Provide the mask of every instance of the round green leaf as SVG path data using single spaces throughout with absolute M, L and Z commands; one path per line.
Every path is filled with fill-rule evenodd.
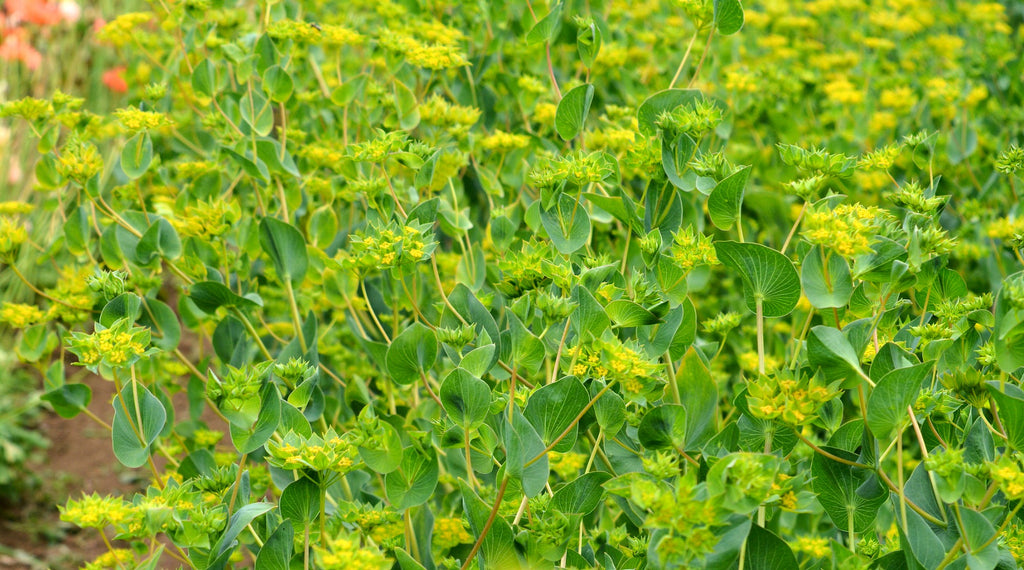
M 260 222 L 260 244 L 273 262 L 279 278 L 289 280 L 293 285 L 301 282 L 306 274 L 308 262 L 305 240 L 300 231 L 292 225 L 274 218 L 267 217 Z
M 853 286 L 849 267 L 845 259 L 838 255 L 829 252 L 827 264 L 823 258 L 822 247 L 815 245 L 804 259 L 801 269 L 801 280 L 805 294 L 812 306 L 818 309 L 829 308 L 837 308 L 846 306 L 853 294 Z
M 555 382 L 541 387 L 530 396 L 523 414 L 538 432 L 545 445 L 549 445 L 572 425 L 570 432 L 552 450 L 559 452 L 570 451 L 576 440 L 577 426 L 572 423 L 590 400 L 590 396 L 580 380 L 574 377 L 567 377 Z
M 744 14 L 743 9 L 739 0 L 714 0 L 714 23 L 719 33 L 723 35 L 731 35 L 739 31 L 742 27 L 744 23 Z
M 586 245 L 590 238 L 591 232 L 591 222 L 587 209 L 574 198 L 567 194 L 562 194 L 553 208 L 541 210 L 541 221 L 551 240 L 559 252 L 567 255 L 573 253 Z
M 387 350 L 385 358 L 388 371 L 391 375 L 393 380 L 401 384 L 411 384 L 420 380 L 420 376 L 433 365 L 437 357 L 438 345 L 434 331 L 417 321 L 395 337 Z
M 638 126 L 641 133 L 647 136 L 654 136 L 659 132 L 656 123 L 657 117 L 662 113 L 673 109 L 681 105 L 703 98 L 703 94 L 697 89 L 667 89 L 654 94 L 647 98 L 640 106 L 637 112 Z
M 89 386 L 84 384 L 66 384 L 47 392 L 41 396 L 42 400 L 50 403 L 53 407 L 55 412 L 63 418 L 72 418 L 76 416 L 90 404 L 92 395 L 92 392 Z
M 482 380 L 474 376 L 462 368 L 456 368 L 449 373 L 440 387 L 439 396 L 446 411 L 453 421 L 467 430 L 480 425 L 487 417 L 491 402 L 491 394 L 489 386 Z
M 113 399 L 114 415 L 112 426 L 112 443 L 115 456 L 124 466 L 135 468 L 144 465 L 149 457 L 151 446 L 164 427 L 167 417 L 166 411 L 161 401 L 145 387 L 135 382 L 130 382 L 124 386 L 120 394 Z
M 726 266 L 738 272 L 743 282 L 745 304 L 751 312 L 756 312 L 756 301 L 761 299 L 764 317 L 781 317 L 790 313 L 797 305 L 801 292 L 800 278 L 792 262 L 786 256 L 775 250 L 760 244 L 720 241 L 714 243 L 718 259 Z
M 595 89 L 592 84 L 583 84 L 569 91 L 558 104 L 555 117 L 555 128 L 562 140 L 569 140 L 575 137 L 582 131 L 593 100 Z
M 745 187 L 750 175 L 752 166 L 746 166 L 719 182 L 710 193 L 707 203 L 708 211 L 711 221 L 718 229 L 727 230 L 739 220 Z
M 681 449 L 686 443 L 687 412 L 683 406 L 676 404 L 664 404 L 650 410 L 642 419 L 637 431 L 637 438 L 643 446 L 649 449 Z
M 437 460 L 433 452 L 428 449 L 428 455 L 421 454 L 417 449 L 411 447 L 405 449 L 400 468 L 385 475 L 385 488 L 388 499 L 392 505 L 399 509 L 405 509 L 423 504 L 431 497 L 438 482 L 439 470 Z
M 262 87 L 272 101 L 280 103 L 288 100 L 291 96 L 294 88 L 294 84 L 290 74 L 278 65 L 274 65 L 266 69 L 263 75 L 263 82 Z
M 153 145 L 148 131 L 142 131 L 133 136 L 125 145 L 121 153 L 121 166 L 126 176 L 131 179 L 136 179 L 142 176 L 148 169 L 152 163 L 153 157 Z
M 908 407 L 916 401 L 922 387 L 922 383 L 929 375 L 934 363 L 928 362 L 890 371 L 876 385 L 869 396 L 867 402 L 866 424 L 873 434 L 881 440 L 888 440 L 896 436 L 909 422 Z
M 287 520 L 292 522 L 295 526 L 302 527 L 316 520 L 320 514 L 319 503 L 319 486 L 307 477 L 301 477 L 287 486 L 282 493 L 280 501 L 280 508 L 282 516 Z

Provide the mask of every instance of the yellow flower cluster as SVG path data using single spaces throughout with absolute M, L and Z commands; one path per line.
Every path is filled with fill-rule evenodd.
M 33 305 L 22 304 L 18 303 L 4 302 L 0 311 L 0 322 L 6 323 L 12 327 L 17 328 L 24 328 L 37 323 L 43 320 L 45 315 L 39 308 Z
M 451 103 L 438 95 L 434 95 L 419 106 L 421 122 L 445 128 L 451 134 L 457 136 L 463 134 L 480 119 L 481 111 L 474 107 L 463 106 Z
M 1024 234 L 1024 217 L 1017 218 L 1003 217 L 995 220 L 989 223 L 986 228 L 986 235 L 991 238 L 1006 241 L 1012 240 Z
M 34 122 L 47 117 L 53 113 L 53 107 L 50 101 L 29 97 L 25 97 L 19 100 L 5 102 L 0 107 L 0 118 L 13 117 L 20 117 L 30 122 Z
M 207 241 L 220 236 L 227 232 L 240 217 L 241 211 L 237 201 L 215 200 L 211 201 L 199 201 L 193 205 L 186 206 L 181 214 L 169 220 L 181 236 L 194 236 Z
M 587 147 L 596 150 L 606 150 L 617 154 L 625 152 L 632 147 L 637 136 L 636 130 L 612 127 L 592 131 L 588 131 L 584 134 Z
M 794 378 L 792 374 L 780 373 L 761 376 L 755 380 L 748 382 L 748 397 L 747 404 L 752 415 L 762 419 L 778 419 L 790 425 L 801 425 L 813 421 L 820 407 L 839 394 L 835 386 L 825 386 L 816 380 L 804 377 Z
M 135 133 L 144 130 L 156 129 L 173 124 L 171 120 L 165 113 L 150 111 L 144 111 L 136 107 L 129 107 L 120 109 L 114 111 L 114 114 L 127 131 L 131 133 Z
M 585 466 L 587 458 L 588 457 L 584 454 L 571 451 L 566 453 L 550 452 L 548 456 L 550 468 L 566 481 L 574 480 L 579 474 L 579 470 Z
M 62 177 L 71 179 L 83 185 L 103 168 L 103 160 L 95 145 L 91 143 L 73 139 L 64 146 L 58 158 L 57 171 Z
M 829 540 L 825 538 L 805 536 L 799 536 L 791 544 L 793 551 L 805 554 L 813 558 L 823 558 L 831 556 L 832 550 Z
M 676 233 L 670 249 L 672 260 L 687 273 L 699 265 L 717 265 L 718 261 L 711 236 L 694 231 L 692 227 L 688 227 Z
M 6 216 L 0 216 L 0 255 L 5 255 L 13 252 L 28 239 L 27 232 L 23 225 L 17 222 L 13 218 Z
M 566 349 L 565 353 L 570 359 L 568 366 L 570 373 L 581 378 L 590 377 L 619 381 L 627 395 L 638 396 L 657 380 L 653 377 L 659 366 L 649 361 L 640 353 L 613 337 L 609 340 L 599 339 L 588 345 L 577 345 Z
M 338 251 L 343 267 L 371 270 L 380 270 L 422 261 L 436 248 L 436 242 L 429 240 L 423 232 L 429 228 L 416 225 L 399 226 L 392 224 L 384 228 L 370 227 L 367 232 L 357 232 L 351 236 L 350 252 Z
M 438 70 L 455 68 L 470 65 L 463 53 L 453 43 L 441 43 L 423 42 L 410 35 L 396 33 L 380 36 L 378 40 L 380 45 L 402 57 L 413 66 L 431 70 Z
M 357 467 L 358 453 L 355 445 L 337 434 L 332 428 L 322 435 L 314 433 L 306 439 L 292 431 L 285 435 L 281 443 L 270 441 L 267 445 L 271 464 L 280 468 L 291 470 L 309 468 L 318 471 L 331 471 L 343 474 L 350 472 Z
M 97 34 L 97 38 L 101 41 L 119 47 L 123 46 L 133 41 L 135 28 L 151 19 L 154 14 L 147 12 L 134 12 L 121 15 L 107 23 Z
M 103 328 L 97 323 L 97 330 L 91 334 L 73 332 L 68 342 L 69 349 L 78 356 L 80 365 L 94 367 L 101 364 L 114 368 L 129 366 L 145 355 L 150 341 L 150 329 L 133 326 L 130 319 L 124 318 L 116 321 L 108 328 Z
M 481 146 L 486 150 L 502 153 L 506 153 L 515 150 L 523 148 L 529 145 L 530 140 L 529 136 L 521 134 L 513 134 L 498 129 L 493 133 L 483 138 L 480 142 Z
M 17 201 L 7 201 L 5 202 L 0 202 L 0 215 L 11 215 L 26 214 L 31 212 L 36 208 L 33 204 Z
M 738 364 L 743 371 L 750 373 L 757 373 L 759 369 L 759 357 L 756 351 L 747 351 L 737 355 Z M 779 369 L 784 363 L 778 358 L 771 355 L 765 355 L 765 368 L 768 373 Z
M 828 99 L 838 104 L 845 105 L 853 105 L 861 103 L 864 98 L 863 90 L 857 87 L 845 76 L 838 76 L 827 83 L 823 88 Z
M 121 568 L 134 567 L 136 559 L 133 551 L 129 549 L 118 548 L 105 552 L 84 566 L 82 570 L 103 570 Z
M 121 498 L 109 496 L 100 497 L 97 493 L 90 495 L 85 495 L 79 500 L 68 500 L 65 506 L 61 507 L 60 519 L 80 527 L 101 529 L 110 524 L 120 524 L 129 518 L 132 509 Z
M 359 539 L 346 536 L 339 536 L 332 538 L 327 538 L 327 547 L 319 546 L 312 547 L 319 567 L 325 570 L 383 570 L 393 565 L 376 547 L 361 544 Z
M 339 150 L 323 144 L 318 144 L 312 143 L 303 145 L 296 150 L 296 154 L 310 163 L 315 168 L 325 167 L 330 168 L 335 168 L 343 160 L 345 153 Z
M 805 218 L 802 235 L 812 244 L 820 245 L 844 257 L 849 258 L 872 251 L 870 245 L 873 239 L 890 219 L 891 214 L 874 206 L 868 207 L 858 204 L 842 204 L 831 210 L 822 210 L 810 211 Z
M 1024 499 L 1024 472 L 1022 472 L 1020 464 L 1015 460 L 1007 456 L 1003 456 L 997 461 L 988 464 L 989 473 L 993 481 L 996 483 L 1006 496 L 1008 500 L 1019 500 Z
M 446 550 L 462 544 L 468 543 L 473 541 L 473 536 L 469 534 L 463 519 L 450 517 L 435 518 L 432 542 L 434 547 L 440 550 Z
M 89 316 L 93 301 L 93 293 L 89 286 L 89 279 L 92 275 L 92 269 L 87 266 L 62 275 L 56 286 L 45 290 L 46 295 L 56 300 L 48 309 L 47 317 L 53 319 L 59 319 L 69 324 L 73 324 L 83 321 Z
M 329 24 L 318 24 L 288 19 L 275 21 L 267 27 L 267 32 L 270 37 L 277 39 L 291 40 L 302 43 L 321 44 L 332 46 L 353 45 L 360 45 L 365 42 L 365 37 L 357 32 L 341 25 Z

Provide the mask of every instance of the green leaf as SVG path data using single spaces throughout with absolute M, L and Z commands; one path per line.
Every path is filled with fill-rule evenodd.
M 426 373 L 436 360 L 438 352 L 438 345 L 434 331 L 417 321 L 396 336 L 387 350 L 386 357 L 387 368 L 394 381 L 400 384 L 411 384 L 420 380 L 421 375 Z
M 420 115 L 419 106 L 415 94 L 412 89 L 400 81 L 394 81 L 394 94 L 396 110 L 398 114 L 399 122 L 399 126 L 405 130 L 410 130 L 416 127 L 420 121 Z
M 538 371 L 544 362 L 546 354 L 543 342 L 531 332 L 512 311 L 506 313 L 508 320 L 508 325 L 511 332 L 512 352 L 512 362 L 522 368 L 534 373 Z
M 319 486 L 307 477 L 301 477 L 288 485 L 281 494 L 280 507 L 282 516 L 297 527 L 302 528 L 318 519 L 320 515 L 319 499 L 320 491 Z
M 569 91 L 558 103 L 555 116 L 555 128 L 561 138 L 567 141 L 573 139 L 582 131 L 594 97 L 595 89 L 592 84 L 583 84 Z
M 743 567 L 752 570 L 789 570 L 800 567 L 788 544 L 770 531 L 756 525 L 752 525 L 746 543 L 745 563 Z
M 1011 374 L 1024 365 L 1024 308 L 1019 308 L 1013 300 L 1011 291 L 1015 290 L 1024 291 L 1024 271 L 1013 274 L 1005 278 L 996 297 L 994 313 L 995 317 L 995 325 L 992 337 L 998 365 L 1003 372 Z
M 577 51 L 584 66 L 588 68 L 592 68 L 602 44 L 602 35 L 601 28 L 592 21 L 586 26 L 577 30 Z
M 292 225 L 274 218 L 266 217 L 260 222 L 260 243 L 263 249 L 270 257 L 274 264 L 278 277 L 283 280 L 287 279 L 293 286 L 301 283 L 307 271 L 308 261 L 305 240 L 300 231 Z
M 140 467 L 145 464 L 150 455 L 150 447 L 163 429 L 167 418 L 167 413 L 161 401 L 144 386 L 133 381 L 125 385 L 119 395 L 113 399 L 114 415 L 112 426 L 112 443 L 115 456 L 123 465 L 132 468 Z
M 661 449 L 682 449 L 686 442 L 687 415 L 686 410 L 682 405 L 674 404 L 663 404 L 648 411 L 641 421 L 637 431 L 637 437 L 640 443 L 646 448 L 654 450 Z
M 503 438 L 506 451 L 506 461 L 504 466 L 507 474 L 521 483 L 525 496 L 532 497 L 538 495 L 545 487 L 548 482 L 549 472 L 549 460 L 547 454 L 543 453 L 546 446 L 535 428 L 518 409 L 514 409 L 511 422 L 505 422 L 501 424 L 504 431 Z M 540 459 L 528 466 L 526 464 L 539 455 Z
M 614 391 L 608 390 L 594 403 L 594 412 L 598 425 L 605 430 L 607 436 L 612 437 L 619 432 L 626 420 L 626 410 L 622 397 Z M 590 385 L 591 398 L 595 397 L 605 386 L 603 382 L 595 380 Z
M 370 469 L 377 473 L 384 474 L 390 473 L 399 467 L 404 455 L 401 437 L 395 427 L 386 421 L 380 421 L 371 443 L 375 447 L 361 446 L 357 449 L 360 456 Z
M 908 407 L 915 403 L 921 390 L 923 381 L 928 377 L 934 363 L 927 362 L 908 367 L 896 369 L 886 374 L 875 386 L 868 398 L 866 424 L 873 434 L 881 440 L 888 441 L 897 436 L 909 422 Z
M 179 258 L 182 251 L 182 245 L 176 230 L 166 219 L 157 218 L 149 227 L 138 242 L 135 252 L 135 261 L 142 265 L 147 265 L 157 258 L 172 260 Z
M 808 362 L 813 367 L 820 367 L 828 381 L 860 374 L 861 370 L 857 353 L 848 339 L 841 331 L 821 324 L 812 328 L 808 336 L 807 344 Z
M 244 94 L 239 102 L 239 108 L 243 121 L 251 127 L 255 133 L 261 136 L 267 136 L 272 132 L 274 124 L 273 107 L 270 101 L 261 93 L 257 91 L 251 91 Z
M 232 441 L 239 453 L 250 454 L 261 448 L 270 438 L 279 426 L 281 417 L 281 402 L 278 390 L 272 383 L 267 383 L 261 390 L 261 404 L 258 416 L 254 424 L 248 427 L 241 427 L 229 422 L 230 434 Z
M 1018 451 L 1024 451 L 1024 392 L 1018 387 L 1010 383 L 995 381 L 988 381 L 987 387 L 996 404 L 1000 417 L 1007 434 L 1009 446 Z
M 695 188 L 692 180 L 683 179 L 683 174 L 689 169 L 689 165 L 698 147 L 696 142 L 686 133 L 682 133 L 673 141 L 662 139 L 662 166 L 666 175 L 673 186 L 681 190 L 689 192 Z
M 588 290 L 584 287 L 577 285 L 572 292 L 572 300 L 576 307 L 570 315 L 570 321 L 578 337 L 585 339 L 589 335 L 598 338 L 610 325 L 610 321 L 604 309 Z
M 331 102 L 340 107 L 343 107 L 351 103 L 358 96 L 362 93 L 369 77 L 365 74 L 360 74 L 346 80 L 346 81 L 334 89 L 331 93 Z
M 173 351 L 179 344 L 181 336 L 181 326 L 175 313 L 168 305 L 156 299 L 144 298 L 142 309 L 137 319 L 138 325 L 151 328 L 152 344 L 166 351 Z
M 744 14 L 743 9 L 739 0 L 714 0 L 714 22 L 718 32 L 723 35 L 731 35 L 737 32 L 743 27 L 744 21 Z
M 775 250 L 756 243 L 743 243 L 728 241 L 717 241 L 715 245 L 717 256 L 723 264 L 739 273 L 743 282 L 745 303 L 751 312 L 756 312 L 756 300 L 760 299 L 763 304 L 763 316 L 768 317 L 781 317 L 790 313 L 797 305 L 801 292 L 799 276 L 793 264 L 787 257 Z
M 746 166 L 719 182 L 712 191 L 707 202 L 708 213 L 713 224 L 720 230 L 728 230 L 738 221 L 740 217 L 745 188 L 751 172 L 752 166 Z
M 153 157 L 153 146 L 151 138 L 147 130 L 138 133 L 128 140 L 121 152 L 121 167 L 127 177 L 134 180 L 142 176 L 149 168 L 152 163 Z
M 57 388 L 51 390 L 42 395 L 40 399 L 50 403 L 53 407 L 55 412 L 63 418 L 72 418 L 76 416 L 88 406 L 91 401 L 92 393 L 91 389 L 87 384 L 65 384 Z
M 212 314 L 221 306 L 244 308 L 256 307 L 261 305 L 250 299 L 236 295 L 222 283 L 211 281 L 202 281 L 189 286 L 189 297 L 197 307 L 205 313 Z
M 438 462 L 432 450 L 427 449 L 427 455 L 422 454 L 413 447 L 405 448 L 400 468 L 385 475 L 385 488 L 388 499 L 392 505 L 401 510 L 420 505 L 424 503 L 431 497 L 438 482 L 439 472 Z
M 561 19 L 562 4 L 560 1 L 552 8 L 550 12 L 534 24 L 525 37 L 528 44 L 532 45 L 548 41 L 553 37 L 557 28 L 560 27 Z
M 260 549 L 255 562 L 254 570 L 289 570 L 293 551 L 294 529 L 290 520 L 284 520 L 273 532 Z
M 681 402 L 686 410 L 686 432 L 685 450 L 698 449 L 715 435 L 715 422 L 718 415 L 718 392 L 717 387 L 708 369 L 700 358 L 695 348 L 690 347 L 686 352 L 676 373 L 676 380 Z
M 488 344 L 474 349 L 464 355 L 458 365 L 461 368 L 465 370 L 474 376 L 480 378 L 490 370 L 495 352 L 495 344 Z
M 591 221 L 586 208 L 575 198 L 563 192 L 559 197 L 556 205 L 549 209 L 541 209 L 541 221 L 551 240 L 559 252 L 567 255 L 573 253 L 586 245 L 590 238 L 591 230 Z
M 141 297 L 133 293 L 123 293 L 108 301 L 101 312 L 98 322 L 105 327 L 110 328 L 119 320 L 126 319 L 133 323 L 140 316 L 142 309 Z
M 271 503 L 252 503 L 241 507 L 230 517 L 227 527 L 224 533 L 218 541 L 213 550 L 218 556 L 218 561 L 220 561 L 220 556 L 232 550 L 238 543 L 236 539 L 241 532 L 254 520 L 258 517 L 274 509 L 275 505 Z M 219 567 L 223 567 L 222 563 Z M 226 563 L 226 556 L 224 560 Z
M 572 423 L 590 401 L 589 394 L 578 378 L 566 377 L 560 380 L 537 389 L 530 397 L 523 413 L 526 418 L 536 429 L 545 445 L 549 445 L 569 428 L 569 433 L 552 449 L 557 452 L 568 452 L 575 444 L 578 426 Z
M 454 422 L 465 430 L 469 430 L 482 424 L 488 415 L 491 402 L 491 394 L 489 386 L 483 381 L 462 368 L 456 368 L 449 373 L 441 384 L 439 394 L 443 407 Z
M 603 484 L 611 478 L 610 474 L 603 472 L 591 472 L 578 477 L 557 490 L 552 497 L 551 506 L 560 512 L 566 514 L 586 514 L 591 512 L 599 505 L 604 493 Z
M 219 88 L 218 80 L 215 66 L 207 59 L 205 59 L 195 66 L 191 78 L 191 83 L 194 91 L 201 96 L 212 97 Z
M 263 79 L 262 88 L 267 94 L 271 101 L 279 103 L 286 102 L 292 95 L 294 88 L 294 83 L 289 73 L 278 65 L 274 65 L 264 70 L 262 78 Z
M 515 536 L 509 523 L 501 516 L 490 518 L 490 505 L 481 500 L 474 490 L 461 478 L 458 482 L 463 509 L 466 514 L 470 527 L 472 536 L 483 536 L 483 529 L 490 519 L 491 523 L 489 532 L 485 536 L 477 555 L 480 559 L 482 568 L 493 569 L 513 570 L 521 567 L 515 547 Z
M 812 306 L 817 309 L 845 307 L 853 295 L 853 286 L 849 266 L 843 257 L 829 252 L 828 257 L 827 270 L 824 263 L 822 248 L 816 244 L 804 258 L 801 270 L 801 280 L 805 294 Z
M 661 320 L 650 311 L 634 302 L 624 299 L 618 299 L 608 303 L 605 307 L 605 311 L 610 318 L 620 327 L 636 327 L 644 325 L 649 325 L 661 322 Z
M 962 536 L 969 551 L 966 556 L 968 568 L 972 570 L 991 570 L 996 567 L 999 562 L 1000 556 L 998 541 L 994 540 L 996 531 L 992 524 L 983 514 L 971 509 L 965 508 L 959 510 Z
M 828 458 L 820 454 L 815 454 L 812 460 L 812 487 L 820 503 L 835 525 L 841 532 L 849 532 L 851 519 L 856 533 L 862 533 L 872 529 L 879 508 L 888 499 L 889 493 L 878 483 L 877 479 L 870 471 L 853 467 Z M 857 455 L 848 451 L 832 447 L 824 447 L 823 449 L 836 456 L 849 461 L 857 461 Z
M 395 548 L 394 551 L 395 555 L 401 570 L 425 570 L 427 569 L 414 558 L 405 550 L 401 548 Z
M 670 111 L 683 104 L 690 103 L 703 98 L 703 94 L 699 90 L 693 89 L 667 89 L 654 94 L 647 98 L 640 106 L 637 111 L 638 127 L 642 135 L 653 136 L 659 132 L 656 123 L 657 116 L 666 111 Z

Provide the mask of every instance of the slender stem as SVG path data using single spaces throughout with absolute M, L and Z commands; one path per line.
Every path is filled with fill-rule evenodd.
M 699 28 L 696 28 L 688 44 L 683 57 L 669 85 L 669 89 L 672 89 L 678 80 L 690 55 L 693 45 L 699 34 Z
M 764 345 L 764 325 L 763 302 L 762 298 L 758 297 L 755 301 L 756 317 L 757 340 L 758 368 L 759 374 L 764 375 L 766 371 Z
M 461 567 L 461 570 L 467 570 L 472 563 L 473 559 L 479 550 L 496 517 L 508 484 L 509 477 L 507 475 L 503 478 L 499 488 L 494 505 L 486 522 L 465 561 Z
M 304 354 L 308 351 L 308 346 L 303 332 L 301 319 L 293 287 L 289 278 L 283 279 L 286 293 L 288 299 L 294 328 Z

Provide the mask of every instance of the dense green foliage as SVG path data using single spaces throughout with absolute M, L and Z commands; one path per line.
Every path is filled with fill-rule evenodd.
M 90 567 L 423 568 L 933 568 L 1012 569 L 1024 558 L 1024 390 L 1024 227 L 1017 187 L 1024 169 L 1021 7 L 990 3 L 860 0 L 768 1 L 744 9 L 738 0 L 524 3 L 160 0 L 149 11 L 120 15 L 96 34 L 127 58 L 128 99 L 110 116 L 93 114 L 72 92 L 6 102 L 0 116 L 20 118 L 37 139 L 36 199 L 0 205 L 0 259 L 13 275 L 0 318 L 20 332 L 18 355 L 41 372 L 49 405 L 65 418 L 83 412 L 92 390 L 65 372 L 64 351 L 116 387 L 110 442 L 122 465 L 151 470 L 150 489 L 134 497 L 70 497 L 62 518 L 130 543 Z

